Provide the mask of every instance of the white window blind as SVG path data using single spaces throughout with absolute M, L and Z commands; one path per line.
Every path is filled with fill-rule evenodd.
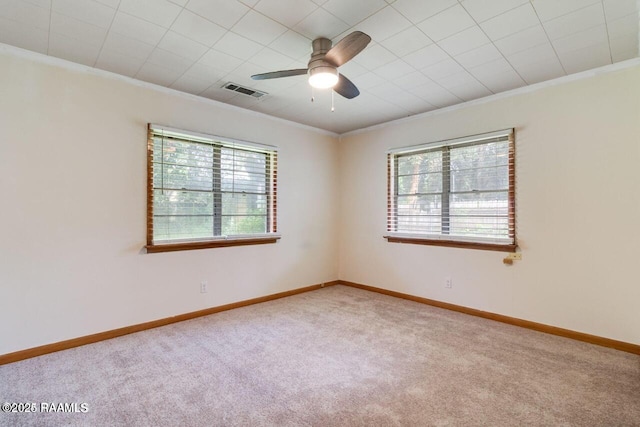
M 387 230 L 390 236 L 428 239 L 442 241 L 464 242 L 503 245 L 515 245 L 515 165 L 513 129 L 393 150 L 388 151 L 388 203 Z
M 277 232 L 277 151 L 275 147 L 217 137 L 150 124 L 148 130 L 149 169 L 148 226 L 148 245 L 154 245 L 227 239 L 239 239 L 272 235 Z

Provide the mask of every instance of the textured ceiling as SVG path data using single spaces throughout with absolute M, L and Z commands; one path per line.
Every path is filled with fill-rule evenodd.
M 515 88 L 638 57 L 638 6 L 635 0 L 170 0 L 0 0 L 0 42 L 105 70 L 338 133 L 353 130 L 487 96 Z M 339 69 L 362 91 L 360 96 L 349 101 L 335 94 L 335 112 L 331 112 L 331 91 L 315 90 L 315 103 L 310 101 L 312 93 L 305 76 L 262 81 L 251 81 L 250 74 L 307 66 L 313 38 L 324 36 L 336 42 L 356 29 L 373 37 L 367 49 Z M 229 81 L 269 93 L 260 100 L 220 88 Z

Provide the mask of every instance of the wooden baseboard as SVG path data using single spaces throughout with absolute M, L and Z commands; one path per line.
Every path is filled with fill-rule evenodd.
M 537 331 L 568 338 L 635 354 L 640 355 L 640 345 L 625 342 L 556 327 L 521 319 L 493 313 L 448 303 L 389 290 L 347 281 L 339 280 L 339 284 L 413 301 L 466 314 L 488 319 Z
M 332 281 L 265 296 L 205 309 L 134 325 L 67 340 L 18 351 L 2 355 L 0 355 L 0 365 L 11 363 L 59 351 L 114 338 L 125 335 L 146 330 L 225 311 L 282 298 L 338 284 L 338 281 Z
M 324 287 L 340 284 L 404 299 L 504 323 L 602 346 L 640 355 L 640 345 L 624 342 L 565 329 L 516 318 L 457 305 L 389 290 L 342 280 L 333 281 L 228 304 L 134 325 L 67 340 L 41 346 L 0 355 L 0 365 L 11 363 L 51 353 L 134 333 L 229 310 L 269 301 L 311 291 Z

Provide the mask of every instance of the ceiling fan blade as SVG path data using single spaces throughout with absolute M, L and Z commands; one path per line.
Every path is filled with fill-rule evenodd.
M 338 82 L 333 88 L 333 90 L 345 98 L 350 99 L 354 98 L 360 94 L 360 93 L 356 86 L 347 78 L 340 73 Z
M 261 80 L 278 78 L 294 76 L 307 74 L 308 70 L 306 69 L 299 69 L 285 70 L 265 73 L 253 75 L 250 77 L 255 80 Z
M 371 37 L 364 33 L 359 31 L 354 31 L 341 40 L 326 53 L 324 59 L 328 62 L 335 66 L 340 66 L 349 61 L 364 49 L 371 40 Z

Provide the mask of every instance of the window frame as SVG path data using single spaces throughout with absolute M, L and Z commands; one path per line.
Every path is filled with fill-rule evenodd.
M 149 123 L 147 127 L 147 207 L 146 218 L 147 222 L 146 235 L 146 253 L 153 253 L 212 248 L 276 243 L 281 237 L 277 232 L 277 147 L 243 141 L 185 130 Z M 192 137 L 194 143 L 209 143 L 219 155 L 221 147 L 225 144 L 236 147 L 240 150 L 254 148 L 261 152 L 266 153 L 266 170 L 265 174 L 267 194 L 267 232 L 247 235 L 235 235 L 231 236 L 215 235 L 210 238 L 198 239 L 177 239 L 170 241 L 154 242 L 154 137 L 157 133 L 162 131 Z M 214 212 L 212 216 L 214 223 L 214 230 L 221 231 L 222 211 L 222 196 L 220 191 L 216 194 L 216 185 L 212 184 L 212 193 L 214 193 Z M 222 190 L 219 182 L 217 189 Z M 216 218 L 215 211 L 219 214 Z M 217 173 L 221 172 L 218 167 Z M 214 177 L 216 172 L 214 167 Z
M 496 251 L 513 252 L 517 249 L 517 244 L 515 228 L 516 223 L 515 212 L 515 129 L 506 129 L 498 131 L 424 144 L 393 149 L 387 151 L 387 233 L 383 236 L 388 242 L 397 243 L 404 243 Z M 398 157 L 404 155 L 417 154 L 435 150 L 449 150 L 453 148 L 480 144 L 498 137 L 508 137 L 508 188 L 507 192 L 508 210 L 508 238 L 509 242 L 498 242 L 476 237 L 468 238 L 458 235 L 415 233 L 393 231 L 393 227 L 397 227 L 397 185 Z M 442 195 L 450 194 L 450 178 L 451 168 L 442 169 Z M 450 204 L 448 198 L 442 197 L 441 206 L 441 227 L 445 228 L 445 223 L 450 223 L 450 215 L 445 216 L 446 207 Z M 443 166 L 448 160 L 448 156 L 443 156 Z

